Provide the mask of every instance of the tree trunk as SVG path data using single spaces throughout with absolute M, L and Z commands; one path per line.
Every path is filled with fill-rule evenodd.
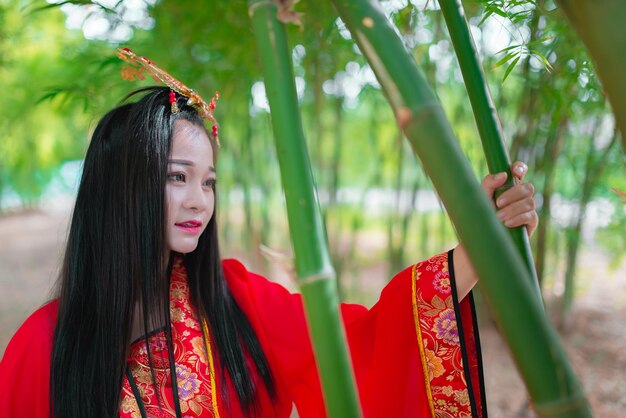
M 554 177 L 557 160 L 562 146 L 569 119 L 564 118 L 559 121 L 557 126 L 546 139 L 544 151 L 543 170 L 544 181 L 542 193 L 542 206 L 539 211 L 540 221 L 536 233 L 535 265 L 537 271 L 537 275 L 541 288 L 545 272 L 545 264 L 547 249 L 547 233 L 549 229 L 551 218 L 551 201 L 554 190 Z
M 584 177 L 576 221 L 573 227 L 566 231 L 566 267 L 564 281 L 564 292 L 559 314 L 559 324 L 561 328 L 567 328 L 566 318 L 573 302 L 575 290 L 575 279 L 577 260 L 581 239 L 581 233 L 587 208 L 601 174 L 605 167 L 611 150 L 617 142 L 618 133 L 616 132 L 612 140 L 602 152 L 598 158 L 594 158 L 597 152 L 594 145 L 596 135 L 601 125 L 601 119 L 599 119 L 589 139 L 589 147 L 586 160 Z
M 389 209 L 387 219 L 387 235 L 388 265 L 389 277 L 394 277 L 392 276 L 401 269 L 401 257 L 402 248 L 397 236 L 397 230 L 399 222 L 401 206 L 401 198 L 403 191 L 403 174 L 404 164 L 402 143 L 403 139 L 402 131 L 398 128 L 395 144 L 397 148 L 396 162 L 395 194 L 395 206 Z
M 341 177 L 340 173 L 342 156 L 343 118 L 344 111 L 343 106 L 344 101 L 343 94 L 335 98 L 334 103 L 335 123 L 333 139 L 333 151 L 329 174 L 330 178 L 329 187 L 329 198 L 326 209 L 326 213 L 334 214 L 334 225 L 332 230 L 331 251 L 331 255 L 335 269 L 340 300 L 343 300 L 343 289 L 342 276 L 345 264 L 345 257 L 343 254 L 342 241 L 343 237 L 341 209 L 338 203 L 338 196 Z M 326 226 L 328 223 L 326 218 Z

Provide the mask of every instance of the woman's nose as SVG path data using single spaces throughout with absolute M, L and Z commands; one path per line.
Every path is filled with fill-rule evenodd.
M 207 208 L 209 197 L 209 193 L 203 189 L 202 185 L 196 185 L 189 188 L 186 201 L 186 206 L 190 209 L 198 211 L 204 210 Z

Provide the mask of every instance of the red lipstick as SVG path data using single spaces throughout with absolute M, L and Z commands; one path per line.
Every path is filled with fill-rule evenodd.
M 185 232 L 191 234 L 196 234 L 200 232 L 202 226 L 202 222 L 197 220 L 188 220 L 183 222 L 177 223 L 175 223 L 175 227 L 176 226 Z

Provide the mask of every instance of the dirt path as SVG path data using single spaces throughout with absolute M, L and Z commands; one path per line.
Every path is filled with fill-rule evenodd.
M 6 215 L 0 218 L 0 352 L 4 353 L 5 348 L 12 335 L 29 314 L 51 298 L 51 290 L 55 282 L 58 268 L 63 250 L 69 215 L 69 211 L 37 211 Z
M 611 272 L 606 270 L 607 258 L 599 254 L 586 254 L 581 263 L 581 272 L 585 278 L 584 292 L 576 301 L 576 306 L 571 317 L 570 330 L 563 338 L 565 346 L 589 397 L 596 417 L 605 418 L 622 418 L 626 409 L 626 325 L 626 264 L 617 271 Z M 67 206 L 43 211 L 34 211 L 0 217 L 0 353 L 4 353 L 5 348 L 12 335 L 28 315 L 50 298 L 64 244 L 69 214 Z M 506 346 L 493 325 L 486 323 L 481 326 L 481 334 L 488 402 L 490 416 L 497 418 L 516 418 L 535 417 L 529 408 L 525 389 Z

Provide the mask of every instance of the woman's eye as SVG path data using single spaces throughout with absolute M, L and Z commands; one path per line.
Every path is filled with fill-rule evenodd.
M 203 184 L 207 187 L 215 188 L 216 183 L 216 179 L 212 178 L 213 179 L 209 179 Z
M 168 180 L 176 182 L 184 182 L 185 180 L 185 175 L 182 173 L 173 173 L 168 175 Z

